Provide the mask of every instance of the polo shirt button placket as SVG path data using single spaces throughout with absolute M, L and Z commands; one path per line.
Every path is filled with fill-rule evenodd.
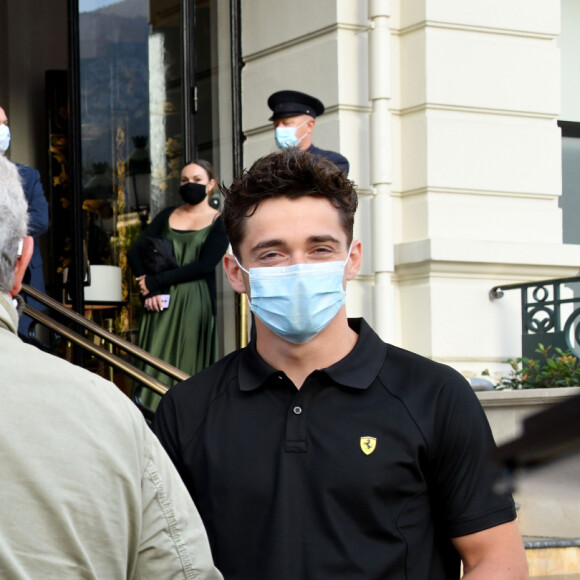
M 288 409 L 286 424 L 286 434 L 285 451 L 292 453 L 304 453 L 307 451 L 306 444 L 306 425 L 305 423 L 307 414 L 304 405 L 302 394 L 300 393 L 296 395 L 295 400 Z

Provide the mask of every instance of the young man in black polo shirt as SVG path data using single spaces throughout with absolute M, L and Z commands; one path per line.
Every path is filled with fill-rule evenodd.
M 354 185 L 331 163 L 294 148 L 261 158 L 226 191 L 223 219 L 234 253 L 225 257 L 225 271 L 235 291 L 248 293 L 256 321 L 256 341 L 174 388 L 163 398 L 155 420 L 155 429 L 188 486 L 206 526 L 216 564 L 228 580 L 457 580 L 462 559 L 467 579 L 499 580 L 527 578 L 527 566 L 511 498 L 493 493 L 494 474 L 486 460 L 493 441 L 484 413 L 467 382 L 450 368 L 382 342 L 363 319 L 347 320 L 344 302 L 345 283 L 357 275 L 361 262 L 361 243 L 351 238 L 357 201 Z

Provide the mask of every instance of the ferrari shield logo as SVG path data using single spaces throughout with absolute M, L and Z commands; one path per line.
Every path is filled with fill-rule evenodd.
M 376 437 L 364 436 L 360 438 L 360 445 L 361 449 L 366 455 L 370 455 L 375 450 L 377 442 Z

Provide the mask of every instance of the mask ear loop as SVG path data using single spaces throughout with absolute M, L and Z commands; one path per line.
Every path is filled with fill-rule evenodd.
M 348 262 L 351 254 L 351 253 L 354 241 L 353 239 L 349 247 L 348 255 L 347 253 L 347 258 L 345 260 L 345 267 Z
M 249 275 L 250 274 L 249 271 L 244 268 L 241 264 L 236 256 L 232 253 L 233 256 L 239 268 L 244 272 Z M 246 293 L 246 298 L 248 302 L 250 305 L 251 307 L 251 300 L 248 293 Z
M 238 266 L 241 270 L 249 275 L 250 274 L 249 271 L 244 268 L 243 267 L 236 256 L 234 255 L 236 254 L 232 254 Z

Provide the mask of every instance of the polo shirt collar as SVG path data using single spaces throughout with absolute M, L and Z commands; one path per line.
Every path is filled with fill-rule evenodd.
M 345 357 L 331 366 L 321 370 L 337 383 L 351 388 L 366 389 L 371 385 L 383 365 L 387 350 L 387 346 L 361 317 L 357 319 L 349 319 L 349 325 L 359 336 L 356 344 L 352 351 Z M 272 377 L 279 377 L 282 373 L 265 362 L 257 352 L 255 339 L 244 350 L 241 357 L 238 378 L 241 391 L 251 391 L 260 387 Z

